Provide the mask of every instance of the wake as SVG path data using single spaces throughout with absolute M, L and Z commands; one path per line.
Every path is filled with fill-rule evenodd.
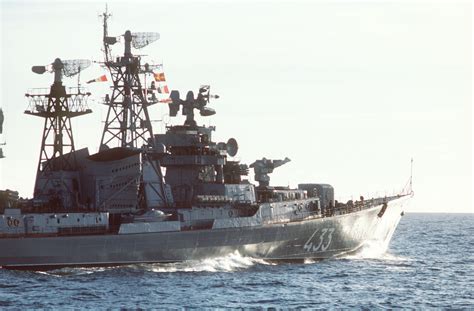
M 265 260 L 242 256 L 237 250 L 229 255 L 225 256 L 200 260 L 194 260 L 172 263 L 138 264 L 124 265 L 104 267 L 86 267 L 64 268 L 47 271 L 34 271 L 35 274 L 57 277 L 74 276 L 88 275 L 93 274 L 113 271 L 122 272 L 126 271 L 131 272 L 142 272 L 163 273 L 186 272 L 231 272 L 244 270 L 256 265 L 275 265 L 275 263 L 270 263 Z

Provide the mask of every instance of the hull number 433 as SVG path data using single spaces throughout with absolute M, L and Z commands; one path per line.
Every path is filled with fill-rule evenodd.
M 308 252 L 326 251 L 329 247 L 332 241 L 332 235 L 335 230 L 335 228 L 324 228 L 322 229 L 316 229 L 309 239 L 306 242 L 302 248 Z

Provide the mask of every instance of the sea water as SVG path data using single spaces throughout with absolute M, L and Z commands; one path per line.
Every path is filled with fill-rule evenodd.
M 173 264 L 149 264 L 102 268 L 67 268 L 44 272 L 36 272 L 0 270 L 0 309 L 13 309 L 50 308 L 98 309 L 117 308 L 135 309 L 162 308 L 362 308 L 373 309 L 412 308 L 420 309 L 433 308 L 453 308 L 474 309 L 474 214 L 406 214 L 402 219 L 389 246 L 370 242 L 359 253 L 335 259 L 299 263 L 271 263 L 263 260 L 243 257 L 237 253 L 221 258 Z

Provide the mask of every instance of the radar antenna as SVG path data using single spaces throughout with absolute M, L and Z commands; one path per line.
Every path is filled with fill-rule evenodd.
M 62 61 L 63 65 L 64 65 L 63 72 L 66 77 L 71 77 L 75 75 L 80 73 L 81 71 L 85 69 L 91 65 L 91 60 L 78 59 L 76 60 L 70 60 Z
M 172 101 L 169 105 L 170 116 L 176 116 L 180 109 L 180 106 L 182 106 L 182 114 L 187 116 L 186 117 L 185 125 L 192 126 L 196 126 L 196 122 L 194 119 L 194 109 L 199 110 L 201 116 L 210 116 L 215 114 L 217 112 L 215 110 L 205 106 L 209 103 L 209 99 L 212 98 L 218 99 L 220 95 L 210 95 L 210 87 L 211 86 L 207 85 L 200 86 L 197 98 L 194 98 L 194 94 L 192 91 L 188 91 L 187 95 L 185 100 L 181 99 L 180 96 L 179 91 L 175 90 L 171 91 L 170 97 Z
M 160 37 L 159 33 L 155 32 L 135 32 L 137 33 L 132 33 L 132 46 L 136 49 L 140 49 L 158 40 Z
M 33 72 L 39 74 L 43 74 L 46 72 L 50 72 L 55 73 L 55 82 L 62 82 L 62 76 L 71 77 L 79 73 L 83 70 L 87 68 L 91 65 L 91 61 L 83 59 L 67 60 L 60 60 L 58 57 L 53 63 L 45 66 L 33 66 L 32 69 Z

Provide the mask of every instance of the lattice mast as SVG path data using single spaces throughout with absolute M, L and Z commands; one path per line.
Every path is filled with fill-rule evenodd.
M 87 99 L 90 93 L 83 93 L 78 86 L 77 93 L 67 93 L 65 87 L 62 83 L 62 79 L 63 75 L 70 77 L 76 75 L 82 70 L 90 66 L 90 61 L 86 60 L 73 60 L 61 61 L 58 57 L 52 64 L 47 66 L 33 66 L 32 71 L 38 74 L 42 74 L 47 71 L 54 72 L 54 83 L 51 85 L 49 93 L 32 92 L 25 95 L 30 101 L 28 110 L 25 111 L 25 114 L 41 117 L 45 119 L 39 160 L 37 171 L 40 173 L 51 171 L 69 171 L 74 170 L 76 165 L 74 155 L 75 148 L 71 123 L 71 118 L 87 114 L 93 112 L 87 106 Z
M 103 17 L 105 65 L 110 72 L 111 78 L 113 82 L 111 96 L 106 95 L 104 104 L 108 106 L 108 110 L 100 143 L 100 150 L 116 147 L 133 148 L 143 148 L 149 145 L 154 146 L 153 133 L 148 110 L 149 106 L 156 103 L 156 100 L 148 100 L 146 96 L 140 80 L 139 74 L 143 71 L 141 67 L 141 58 L 132 54 L 131 49 L 132 45 L 135 49 L 141 48 L 158 39 L 160 34 L 154 33 L 132 33 L 128 30 L 122 35 L 124 43 L 124 54 L 113 61 L 109 55 L 110 51 L 110 46 L 118 42 L 117 37 L 112 37 L 108 36 L 107 20 L 109 15 L 106 12 Z

